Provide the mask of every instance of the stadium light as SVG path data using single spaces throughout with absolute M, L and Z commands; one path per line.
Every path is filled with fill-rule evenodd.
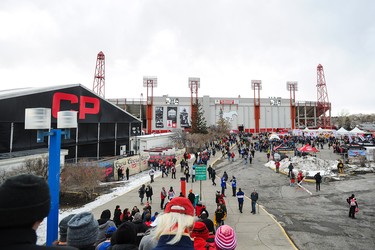
M 46 245 L 51 246 L 54 241 L 58 239 L 58 224 L 59 206 L 60 184 L 60 163 L 61 141 L 61 135 L 63 135 L 65 139 L 70 139 L 70 128 L 77 128 L 77 111 L 59 111 L 57 114 L 57 129 L 51 129 L 51 109 L 47 108 L 27 108 L 25 111 L 25 129 L 37 129 L 37 142 L 43 142 L 46 136 L 50 137 L 49 152 L 48 175 L 48 184 L 50 189 L 51 199 L 51 208 L 47 220 L 47 240 Z

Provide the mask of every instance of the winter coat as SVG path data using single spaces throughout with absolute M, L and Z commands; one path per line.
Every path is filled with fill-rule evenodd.
M 188 198 L 194 207 L 195 198 L 195 194 L 191 192 L 190 192 L 188 196 Z
M 161 199 L 165 199 L 167 195 L 167 193 L 165 189 L 163 191 L 163 188 L 160 194 Z
M 206 250 L 206 247 L 207 243 L 205 239 L 199 237 L 195 237 L 194 240 L 194 250 Z
M 99 225 L 99 229 L 97 238 L 96 245 L 106 240 L 105 232 L 109 227 L 113 226 L 117 228 L 115 224 L 112 220 L 99 219 L 98 221 Z
M 236 195 L 237 195 L 237 198 L 239 203 L 243 203 L 244 201 L 244 192 L 242 191 L 238 191 Z
M 107 250 L 138 250 L 138 246 L 131 244 L 116 244 L 112 246 Z M 63 250 L 62 248 L 61 250 Z
M 236 180 L 234 177 L 231 181 L 231 183 L 232 187 L 236 187 Z
M 314 178 L 316 181 L 316 183 L 321 183 L 322 177 L 320 174 L 316 174 L 315 176 L 314 174 Z
M 49 247 L 36 245 L 37 240 L 37 236 L 36 231 L 30 228 L 4 228 L 0 230 L 0 249 L 15 250 L 40 250 L 44 249 L 57 250 L 62 250 L 62 246 L 51 246 Z M 77 248 L 68 246 L 64 246 L 63 249 L 66 250 L 77 250 Z
M 138 190 L 139 196 L 140 198 L 144 198 L 145 193 L 145 189 L 146 188 L 142 187 Z
M 258 193 L 254 192 L 252 193 L 251 194 L 251 200 L 255 202 L 258 200 Z
M 225 214 L 223 209 L 218 209 L 215 211 L 214 218 L 214 224 L 215 226 L 221 223 L 223 219 L 224 221 L 225 217 Z
M 141 220 L 137 221 L 132 220 L 134 221 L 132 222 L 135 226 L 136 232 L 137 234 L 136 245 L 139 246 L 141 240 L 145 234 L 145 233 L 148 229 L 148 228 Z
M 180 240 L 180 241 L 173 245 L 167 244 L 174 236 L 175 235 L 161 235 L 161 237 L 159 238 L 157 246 L 153 249 L 156 250 L 163 250 L 172 249 L 170 250 L 179 249 L 194 250 L 194 244 L 190 237 L 187 235 L 183 235 Z
M 226 181 L 224 177 L 222 177 L 221 182 L 221 186 L 222 188 L 226 188 Z
M 121 224 L 121 220 L 120 218 L 122 213 L 121 209 L 115 209 L 114 214 L 113 220 L 116 225 L 116 226 L 120 224 Z
M 147 187 L 146 187 L 145 191 L 146 195 L 146 197 L 151 197 L 153 194 L 153 190 L 151 186 Z

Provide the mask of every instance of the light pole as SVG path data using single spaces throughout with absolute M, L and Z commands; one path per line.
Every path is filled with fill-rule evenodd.
M 141 135 L 142 133 L 143 127 L 142 112 L 142 105 L 143 97 L 143 93 L 141 93 L 140 96 L 140 113 L 141 127 Z
M 138 127 L 132 127 L 132 134 L 134 135 L 134 139 L 135 141 L 133 146 L 134 152 L 134 154 L 138 154 L 138 149 L 139 147 L 138 140 L 137 136 L 140 135 L 141 129 L 140 131 L 140 127 L 136 126 Z
M 57 129 L 51 129 L 51 109 L 47 108 L 29 108 L 25 110 L 25 129 L 37 129 L 37 142 L 39 143 L 44 141 L 43 137 L 47 136 L 50 138 L 48 172 L 48 182 L 50 190 L 51 202 L 51 206 L 49 214 L 47 218 L 47 246 L 51 246 L 53 242 L 58 239 L 58 224 L 59 206 L 60 184 L 60 162 L 61 140 L 61 135 L 64 135 L 66 140 L 70 138 L 70 128 L 77 128 L 77 111 L 61 111 L 57 113 Z M 44 131 L 48 128 L 48 132 Z

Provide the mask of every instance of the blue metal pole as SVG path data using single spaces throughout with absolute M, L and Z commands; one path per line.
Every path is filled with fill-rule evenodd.
M 54 241 L 58 240 L 58 227 L 59 205 L 60 183 L 60 160 L 61 138 L 61 129 L 52 129 L 50 135 L 49 158 L 48 179 L 48 183 L 50 188 L 51 202 L 51 208 L 49 214 L 47 218 L 47 246 L 51 246 Z

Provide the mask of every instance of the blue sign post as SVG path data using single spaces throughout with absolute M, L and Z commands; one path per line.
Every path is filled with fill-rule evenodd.
M 60 162 L 61 140 L 61 131 L 62 130 L 58 129 L 51 130 L 50 139 L 49 158 L 48 179 L 48 183 L 50 188 L 51 202 L 51 206 L 49 214 L 47 218 L 47 246 L 51 246 L 53 242 L 58 239 L 58 226 L 59 206 L 60 184 Z

